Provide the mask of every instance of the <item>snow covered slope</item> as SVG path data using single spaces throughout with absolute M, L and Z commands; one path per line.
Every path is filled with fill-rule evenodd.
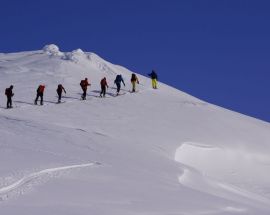
M 17 214 L 60 215 L 166 215 L 233 214 L 266 215 L 270 214 L 270 124 L 209 104 L 161 83 L 158 90 L 151 90 L 151 80 L 139 75 L 138 93 L 129 93 L 131 72 L 120 66 L 113 65 L 92 53 L 86 53 L 79 49 L 69 53 L 62 53 L 57 46 L 50 45 L 39 51 L 5 54 L 0 54 L 0 85 L 3 92 L 0 97 L 0 214 L 11 215 Z M 6 111 L 4 91 L 10 84 L 14 85 L 14 108 Z M 42 83 L 46 85 L 44 106 L 33 106 L 37 86 Z M 126 82 L 126 87 L 121 91 L 123 95 L 115 97 L 115 87 L 112 82 L 117 74 L 122 74 Z M 91 84 L 86 101 L 80 101 L 81 90 L 79 84 L 84 77 L 89 77 Z M 98 83 L 106 75 L 110 87 L 106 98 L 98 98 L 100 88 Z M 56 104 L 56 88 L 58 83 L 62 83 L 67 91 L 63 104 Z

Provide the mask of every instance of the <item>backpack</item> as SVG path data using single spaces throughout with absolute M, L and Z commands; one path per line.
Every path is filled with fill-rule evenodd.
M 158 77 L 156 73 L 154 72 L 152 72 L 152 77 L 153 79 L 157 79 Z
M 40 85 L 37 90 L 38 93 L 43 93 L 44 92 L 45 86 L 44 85 Z
M 7 97 L 9 89 L 10 88 L 6 88 L 5 90 L 5 94 Z
M 80 85 L 82 87 L 84 87 L 85 83 L 84 85 L 85 81 L 83 80 L 81 80 Z
M 120 83 L 122 80 L 122 76 L 121 75 L 117 75 L 115 81 L 116 83 Z
M 56 91 L 58 92 L 62 92 L 63 87 L 61 86 L 63 85 L 59 84 Z
M 133 73 L 131 77 L 131 81 L 136 81 L 137 79 L 136 75 Z

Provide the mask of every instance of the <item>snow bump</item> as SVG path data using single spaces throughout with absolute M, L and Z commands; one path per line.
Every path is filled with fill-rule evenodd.
M 46 54 L 55 56 L 59 56 L 63 54 L 60 50 L 58 46 L 54 44 L 48 44 L 50 45 L 45 45 L 43 48 L 43 50 Z
M 74 50 L 71 52 L 64 53 L 64 55 L 62 57 L 63 60 L 69 60 L 67 61 L 77 62 L 75 63 L 79 62 L 80 57 L 81 58 L 86 58 L 86 56 L 83 50 L 81 49 L 78 49 Z

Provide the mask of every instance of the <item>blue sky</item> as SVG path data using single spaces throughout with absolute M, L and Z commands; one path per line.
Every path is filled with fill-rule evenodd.
M 2 0 L 0 11 L 0 52 L 12 52 L 41 49 L 45 44 L 55 43 L 64 51 L 68 51 L 78 48 L 96 53 L 107 60 L 127 67 L 132 70 L 145 75 L 153 69 L 158 72 L 160 80 L 179 89 L 209 102 L 249 115 L 265 120 L 270 122 L 270 39 L 270 12 L 270 2 L 266 1 L 234 0 L 142 0 L 78 0 L 74 1 L 66 0 Z

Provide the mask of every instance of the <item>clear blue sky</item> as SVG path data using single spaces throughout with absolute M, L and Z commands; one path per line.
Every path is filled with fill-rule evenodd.
M 212 103 L 265 120 L 270 122 L 270 27 L 270 1 L 239 0 L 100 0 L 2 0 L 0 10 L 0 52 L 12 52 L 41 49 L 45 44 L 55 43 L 64 51 L 70 51 L 77 48 L 93 52 L 110 61 L 127 67 L 132 70 L 142 74 L 149 73 L 153 67 L 158 73 L 160 80 L 181 90 Z

